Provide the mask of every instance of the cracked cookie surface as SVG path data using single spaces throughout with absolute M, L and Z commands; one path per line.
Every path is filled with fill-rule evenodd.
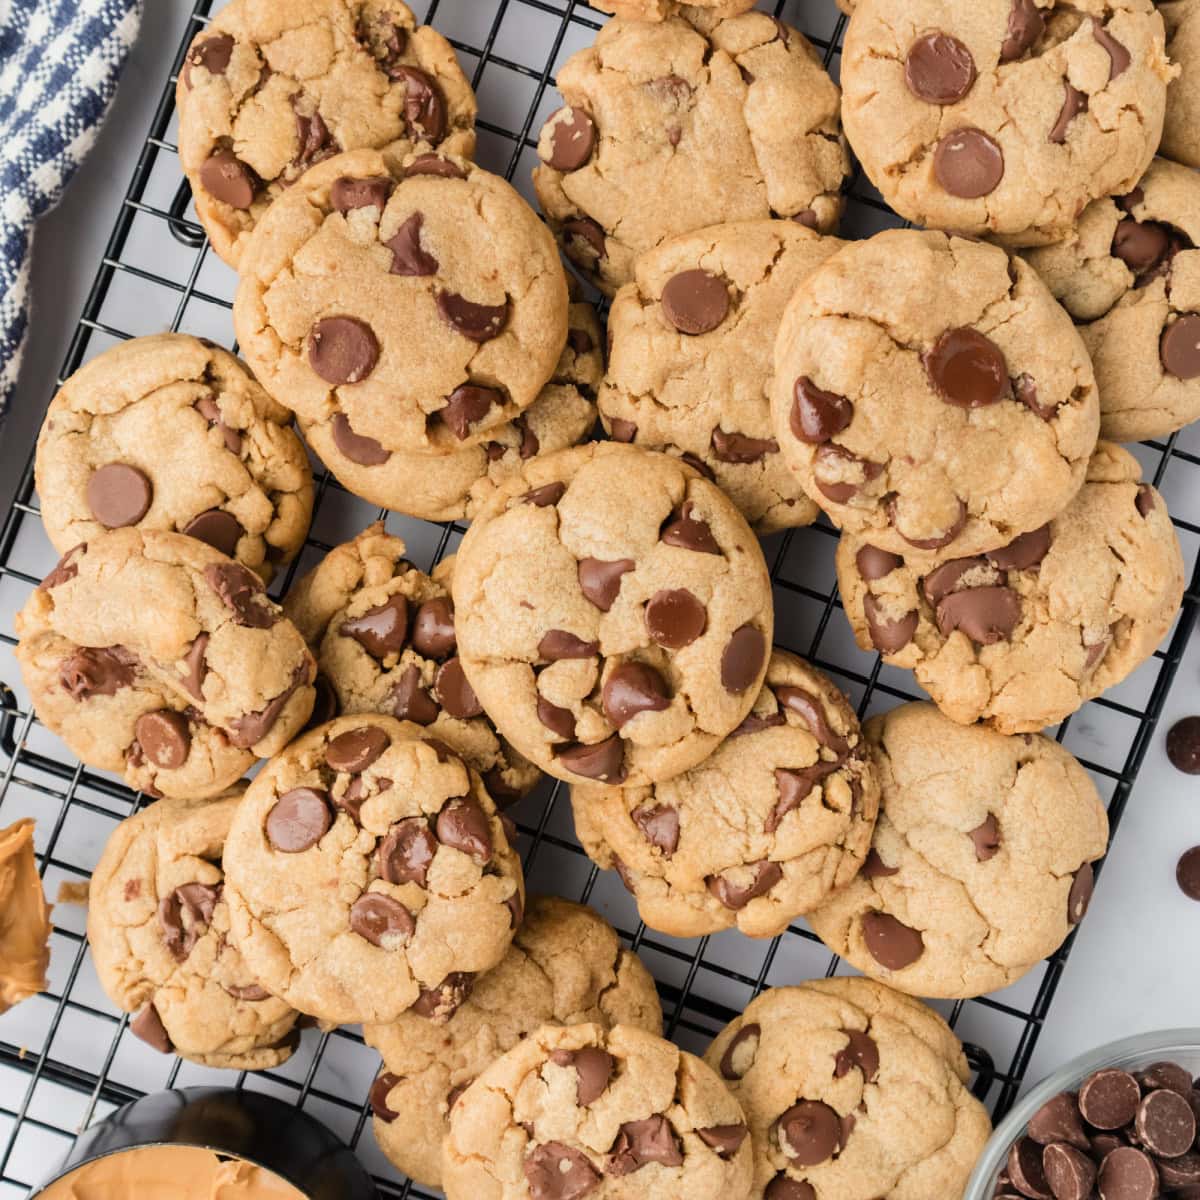
M 313 488 L 307 453 L 291 428 L 292 413 L 269 397 L 239 359 L 220 348 L 185 334 L 163 333 L 120 343 L 86 364 L 67 380 L 50 404 L 38 438 L 36 472 L 43 521 L 52 544 L 61 554 L 115 526 L 173 531 L 200 538 L 270 580 L 278 563 L 290 561 L 301 547 L 312 514 Z
M 39 717 L 85 764 L 122 774 L 129 786 L 152 793 L 200 800 L 225 790 L 259 759 L 280 751 L 308 720 L 314 699 L 315 664 L 296 628 L 267 596 L 257 575 L 199 540 L 174 532 L 114 529 L 68 552 L 30 597 L 14 622 L 20 640 L 15 654 Z
M 800 33 L 759 12 L 721 19 L 712 9 L 689 8 L 658 23 L 614 18 L 599 32 L 594 45 L 573 55 L 557 73 L 556 84 L 566 103 L 542 128 L 537 148 L 541 162 L 532 175 L 539 201 L 568 258 L 607 295 L 634 277 L 634 257 L 671 236 L 722 222 L 785 216 L 827 233 L 835 227 L 843 207 L 839 189 L 848 170 L 848 156 L 839 130 L 839 90 L 828 77 L 815 50 Z
M 363 466 L 382 461 L 391 450 L 444 455 L 491 439 L 491 431 L 528 409 L 554 372 L 567 337 L 568 287 L 551 234 L 510 184 L 462 159 L 424 154 L 398 162 L 375 150 L 359 150 L 321 162 L 279 198 L 260 221 L 242 258 L 233 318 L 242 350 L 265 387 L 295 411 L 302 430 L 326 421 L 341 454 Z
M 441 148 L 449 153 L 471 157 L 475 146 L 476 99 L 448 41 L 431 27 L 420 25 L 401 0 L 234 0 L 196 35 L 186 55 L 176 88 L 181 165 L 191 185 L 196 211 L 217 253 L 236 268 L 250 234 L 274 199 L 285 193 L 307 168 L 339 152 L 373 147 L 394 161 L 417 149 Z
M 634 953 L 624 948 L 610 925 L 592 909 L 552 896 L 530 897 L 528 910 L 502 963 L 478 979 L 473 992 L 442 1027 L 409 1012 L 390 1024 L 364 1026 L 364 1039 L 383 1056 L 383 1068 L 371 1090 L 375 1138 L 388 1157 L 403 1172 L 429 1188 L 441 1186 L 441 1144 L 448 1130 L 449 1112 L 463 1091 L 489 1064 L 544 1024 L 571 1025 L 591 1022 L 607 1029 L 617 1024 L 633 1026 L 658 1036 L 662 1029 L 662 1012 L 653 979 Z
M 588 1195 L 598 1200 L 647 1194 L 658 1200 L 745 1200 L 750 1194 L 752 1154 L 742 1110 L 715 1073 L 702 1061 L 651 1033 L 622 1024 L 609 1031 L 593 1023 L 562 1027 L 544 1026 L 516 1045 L 484 1071 L 451 1109 L 450 1131 L 443 1148 L 442 1176 L 447 1200 L 557 1200 Z
M 442 455 L 394 450 L 387 456 L 371 454 L 367 462 L 356 461 L 340 449 L 337 413 L 304 426 L 306 439 L 349 490 L 371 502 L 427 520 L 444 521 L 473 517 L 492 494 L 497 484 L 517 471 L 530 457 L 574 446 L 586 438 L 597 423 L 596 392 L 604 372 L 603 337 L 594 307 L 586 302 L 572 302 L 569 307 L 567 340 L 550 380 L 518 418 L 490 430 L 485 440 Z
M 1184 583 L 1182 552 L 1165 504 L 1153 487 L 1140 482 L 1141 466 L 1127 451 L 1102 441 L 1093 455 L 1085 484 L 1067 508 L 1044 527 L 986 555 L 912 565 L 852 534 L 842 537 L 836 558 L 840 593 L 859 646 L 880 651 L 891 664 L 910 669 L 946 715 L 965 725 L 981 719 L 1002 733 L 1033 732 L 1058 723 L 1088 700 L 1120 682 L 1148 658 L 1169 630 L 1181 601 Z
M 318 670 L 333 693 L 324 719 L 340 714 L 384 712 L 422 726 L 480 773 L 493 800 L 501 808 L 528 792 L 540 777 L 540 771 L 498 736 L 464 678 L 456 647 L 454 609 L 449 586 L 453 559 L 443 560 L 432 579 L 404 559 L 405 543 L 376 522 L 351 541 L 337 547 L 293 587 L 285 602 L 285 610 L 304 636 L 317 659 Z
M 609 312 L 610 363 L 598 400 L 602 416 L 612 437 L 687 457 L 692 466 L 698 462 L 732 499 L 760 535 L 813 522 L 818 511 L 785 463 L 773 434 L 769 398 L 774 344 L 783 310 L 799 282 L 843 244 L 785 220 L 726 223 L 673 238 L 637 257 L 634 282 L 621 288 Z
M 1129 195 L 1095 201 L 1084 211 L 1072 233 L 1060 243 L 1025 252 L 1025 257 L 1076 321 L 1093 363 L 1100 399 L 1102 436 L 1117 441 L 1134 441 L 1164 436 L 1200 417 L 1200 248 L 1200 181 L 1192 170 L 1158 157 Z
M 916 0 L 899 7 L 886 0 L 857 0 L 842 54 L 843 119 L 848 137 L 870 179 L 899 215 L 925 226 L 1000 237 L 1013 245 L 1039 245 L 1063 238 L 1089 200 L 1130 190 L 1147 168 L 1161 137 L 1168 81 L 1175 75 L 1165 53 L 1163 21 L 1149 0 L 981 0 L 966 7 L 951 0 Z
M 424 739 L 421 727 L 372 713 L 335 719 L 296 740 L 254 779 L 234 819 L 225 850 L 226 889 L 233 935 L 249 966 L 269 989 L 305 1013 L 334 1023 L 388 1022 L 409 1010 L 443 1023 L 469 993 L 475 975 L 500 963 L 520 918 L 524 894 L 520 864 L 480 778 L 435 738 Z
M 1200 144 L 1197 140 L 1196 130 L 1200 125 L 1200 3 L 1195 0 L 1167 0 L 1157 5 L 1165 24 L 1167 35 L 1167 53 L 1181 71 L 1168 87 L 1165 121 L 1159 153 L 1170 159 L 1191 167 L 1200 167 Z
M 793 654 L 773 652 L 763 688 L 746 720 L 702 763 L 676 778 L 650 786 L 606 788 L 573 784 L 571 795 L 577 833 L 588 854 L 603 868 L 616 869 L 637 900 L 640 915 L 648 926 L 678 937 L 694 937 L 733 927 L 750 936 L 773 936 L 853 878 L 865 859 L 878 806 L 878 785 L 873 766 L 864 752 L 858 721 L 845 698 L 829 679 Z
M 941 1017 L 922 1003 L 868 979 L 850 977 L 813 980 L 794 987 L 777 987 L 755 998 L 713 1041 L 704 1060 L 722 1076 L 746 1114 L 755 1156 L 754 1195 L 785 1200 L 832 1196 L 840 1200 L 907 1200 L 914 1197 L 959 1196 L 992 1129 L 985 1109 L 966 1088 L 969 1072 L 960 1042 Z
M 453 590 L 459 651 L 470 685 L 502 735 L 542 769 L 560 779 L 632 786 L 671 778 L 702 760 L 751 711 L 766 671 L 773 626 L 771 588 L 760 545 L 733 504 L 719 489 L 676 458 L 604 441 L 532 460 L 499 490 L 468 530 L 455 560 Z
M 783 316 L 775 348 L 772 418 L 782 454 L 809 494 L 841 529 L 867 537 L 878 547 L 913 558 L 939 551 L 971 555 L 1004 544 L 1044 523 L 1063 509 L 1082 484 L 1099 423 L 1097 390 L 1087 353 L 1069 318 L 1028 265 L 993 246 L 931 231 L 890 230 L 845 246 L 801 282 Z
M 1008 737 L 983 727 L 957 725 L 928 702 L 906 704 L 867 721 L 863 730 L 880 778 L 881 800 L 871 851 L 857 879 L 809 915 L 811 925 L 828 947 L 867 975 L 916 996 L 972 997 L 1008 986 L 1058 948 L 1085 913 L 1094 886 L 1091 863 L 1105 854 L 1108 830 L 1106 812 L 1085 770 L 1060 744 L 1039 734 Z
M 88 898 L 88 941 L 100 983 L 114 1004 L 133 1015 L 129 1029 L 156 1049 L 210 1067 L 255 1070 L 275 1067 L 290 1057 L 299 1039 L 295 1010 L 263 989 L 233 943 L 221 858 L 230 823 L 246 788 L 242 785 L 202 805 L 165 799 L 122 821 L 111 835 L 91 879 Z

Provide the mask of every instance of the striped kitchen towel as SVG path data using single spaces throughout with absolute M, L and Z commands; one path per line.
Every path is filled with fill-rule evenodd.
M 34 222 L 58 201 L 64 187 L 92 145 L 137 32 L 141 0 L 0 0 L 0 419 L 15 389 L 28 323 L 30 254 Z

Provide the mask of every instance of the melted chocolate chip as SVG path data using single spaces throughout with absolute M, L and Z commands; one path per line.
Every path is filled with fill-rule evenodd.
M 580 560 L 578 566 L 578 578 L 581 590 L 586 598 L 600 610 L 606 612 L 610 611 L 619 593 L 623 576 L 636 567 L 633 559 L 606 561 L 589 557 Z
M 943 32 L 931 32 L 918 37 L 909 48 L 905 61 L 905 79 L 909 89 L 916 98 L 938 105 L 950 105 L 961 101 L 970 91 L 977 76 L 974 60 L 968 47 L 957 38 Z
M 647 631 L 654 642 L 667 649 L 678 650 L 690 644 L 703 634 L 707 626 L 707 613 L 703 604 L 688 589 L 664 589 L 655 593 L 646 605 L 645 616 Z
M 555 757 L 564 768 L 574 774 L 614 786 L 619 785 L 626 777 L 623 746 L 619 734 L 614 734 L 603 741 L 593 744 L 572 743 L 555 749 Z
M 967 326 L 945 331 L 922 358 L 931 386 L 946 402 L 957 407 L 971 409 L 991 405 L 1009 397 L 1011 393 L 1005 355 L 994 342 L 976 330 Z
M 549 159 L 545 160 L 552 169 L 565 173 L 574 172 L 586 164 L 592 156 L 596 141 L 596 129 L 593 120 L 583 109 L 576 107 L 563 107 L 552 114 L 545 125 L 551 132 Z
M 438 312 L 445 322 L 470 341 L 481 344 L 493 339 L 502 333 L 508 321 L 509 303 L 507 299 L 501 305 L 490 305 L 475 303 L 456 293 L 439 292 L 436 301 Z
M 808 376 L 801 376 L 795 382 L 789 424 L 791 431 L 797 439 L 809 444 L 823 444 L 847 428 L 853 419 L 854 411 L 853 403 L 844 396 L 818 388 Z
M 425 277 L 435 275 L 439 268 L 438 260 L 420 246 L 420 235 L 424 220 L 423 212 L 413 212 L 400 226 L 392 237 L 381 243 L 392 252 L 391 274 L 412 277 Z
M 321 319 L 314 324 L 309 334 L 307 344 L 308 361 L 312 369 L 322 380 L 333 385 L 354 384 L 370 375 L 377 363 L 380 350 L 377 338 L 369 325 L 358 318 L 346 316 L 334 316 Z
M 989 194 L 999 186 L 1004 174 L 1004 158 L 999 144 L 983 131 L 975 128 L 962 128 L 945 135 L 939 142 L 935 151 L 933 168 L 935 177 L 944 190 L 959 198 L 976 199 Z
M 408 605 L 404 596 L 397 592 L 381 604 L 371 608 L 358 617 L 346 619 L 339 628 L 340 636 L 353 638 L 374 658 L 381 661 L 390 655 L 397 654 L 403 649 L 408 629 Z
M 890 914 L 872 910 L 862 917 L 862 931 L 867 950 L 879 964 L 890 970 L 901 970 L 912 964 L 923 954 L 924 948 L 923 938 L 920 932 L 904 924 Z
M 692 336 L 710 332 L 722 323 L 729 310 L 729 292 L 722 279 L 704 270 L 692 269 L 675 274 L 663 288 L 661 300 L 664 313 L 671 325 L 680 332 Z
M 664 544 L 695 552 L 720 555 L 721 550 L 713 535 L 708 522 L 699 517 L 693 516 L 695 507 L 692 501 L 685 501 L 679 510 L 671 516 L 664 525 L 660 534 L 660 539 Z
M 147 476 L 139 469 L 124 463 L 110 463 L 96 469 L 90 477 L 86 489 L 86 498 L 93 517 L 101 524 L 110 529 L 134 525 L 142 519 L 149 509 L 153 498 L 153 488 Z

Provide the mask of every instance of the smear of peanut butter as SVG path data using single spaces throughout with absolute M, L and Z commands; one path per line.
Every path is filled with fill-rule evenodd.
M 46 972 L 49 962 L 50 908 L 46 901 L 33 850 L 33 821 L 25 818 L 0 832 L 0 1013 L 46 987 Z

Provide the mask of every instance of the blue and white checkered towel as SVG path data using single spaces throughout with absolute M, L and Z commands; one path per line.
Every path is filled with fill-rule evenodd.
M 142 0 L 0 0 L 0 419 L 16 385 L 28 320 L 30 254 L 34 222 L 58 201 L 64 187 L 92 145 L 137 32 Z

